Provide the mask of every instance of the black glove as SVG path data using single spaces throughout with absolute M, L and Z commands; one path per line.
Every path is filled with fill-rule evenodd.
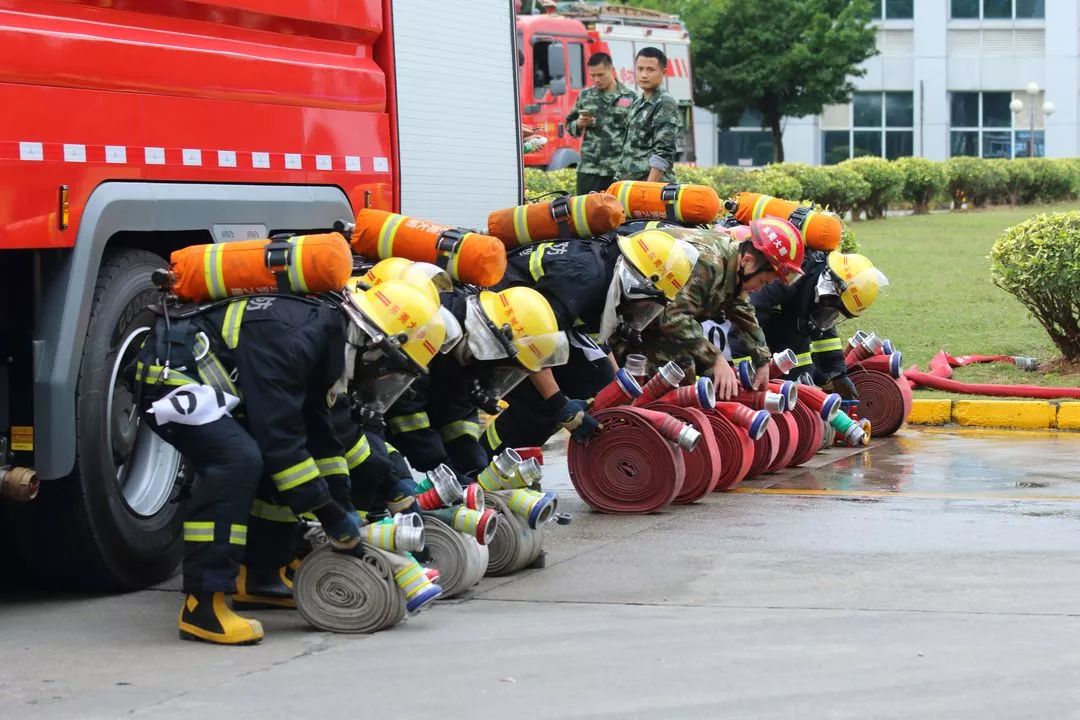
M 825 392 L 838 394 L 844 400 L 856 400 L 860 397 L 857 390 L 847 373 L 836 377 L 823 384 L 821 387 Z
M 558 400 L 562 401 L 558 414 L 558 422 L 562 427 L 570 432 L 573 439 L 581 442 L 587 439 L 599 426 L 599 422 L 586 412 L 590 403 L 584 400 L 568 399 L 561 393 L 557 393 L 549 402 Z
M 361 529 L 356 514 L 343 512 L 339 506 L 332 504 L 336 511 L 327 513 L 323 507 L 316 511 L 323 525 L 323 530 L 334 551 L 349 553 L 356 557 L 363 557 L 364 549 L 361 540 Z
M 478 379 L 474 378 L 470 383 L 469 392 L 469 398 L 476 407 L 491 415 L 498 414 L 499 410 L 498 399 L 488 393 Z

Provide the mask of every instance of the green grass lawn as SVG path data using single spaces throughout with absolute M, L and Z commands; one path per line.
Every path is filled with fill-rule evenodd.
M 906 368 L 916 363 L 925 371 L 930 358 L 941 348 L 955 355 L 976 354 L 1030 355 L 1044 363 L 1061 357 L 1041 326 L 1014 297 L 997 287 L 991 282 L 989 252 L 1002 231 L 1034 215 L 1077 208 L 1076 202 L 1046 206 L 1034 206 L 921 216 L 908 216 L 854 223 L 852 227 L 863 251 L 890 278 L 891 290 L 863 318 L 843 324 L 840 334 L 845 341 L 857 328 L 888 338 L 903 352 Z M 993 364 L 957 369 L 954 377 L 961 381 L 1080 386 L 1080 375 L 1044 371 L 1022 372 L 1011 365 Z M 919 395 L 944 396 L 930 391 L 919 391 Z

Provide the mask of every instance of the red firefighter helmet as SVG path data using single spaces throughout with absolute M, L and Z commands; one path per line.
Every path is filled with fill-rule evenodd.
M 805 252 L 804 245 L 800 231 L 792 224 L 786 220 L 773 217 L 766 217 L 750 221 L 750 237 L 753 247 L 763 254 L 783 283 L 790 285 L 803 275 L 802 265 Z

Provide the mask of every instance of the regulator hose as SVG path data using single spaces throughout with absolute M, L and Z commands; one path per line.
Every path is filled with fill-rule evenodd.
M 774 472 L 789 466 L 796 452 L 799 439 L 798 432 L 798 425 L 791 412 L 783 412 L 772 415 L 774 422 L 770 424 L 776 427 L 778 435 L 778 448 L 776 457 L 764 472 Z
M 1026 385 L 1004 385 L 968 383 L 952 380 L 952 368 L 983 361 L 979 356 L 967 356 L 965 363 L 941 350 L 930 362 L 931 373 L 921 372 L 916 365 L 904 372 L 904 377 L 916 387 L 925 387 L 941 391 L 991 396 L 1042 399 L 1080 399 L 1080 387 L 1050 387 Z M 992 356 L 990 361 L 1015 362 L 1014 358 L 1001 359 Z
M 798 440 L 795 451 L 788 467 L 795 467 L 805 464 L 818 452 L 822 444 L 822 435 L 824 431 L 824 424 L 818 413 L 805 403 L 799 403 L 793 410 L 791 414 L 798 428 Z
M 686 473 L 682 488 L 674 500 L 673 504 L 689 504 L 697 501 L 715 490 L 720 477 L 722 461 L 718 445 L 708 418 L 703 410 L 664 403 L 655 403 L 648 408 L 666 413 L 685 423 L 692 425 L 701 435 L 701 440 L 693 451 L 682 450 Z
M 670 504 L 681 491 L 685 472 L 681 449 L 666 440 L 633 408 L 615 407 L 595 412 L 594 417 L 601 423 L 598 431 L 583 443 L 573 441 L 569 442 L 568 463 L 571 481 L 581 498 L 596 511 L 619 514 L 655 512 Z
M 474 586 L 482 579 L 488 567 L 489 553 L 487 547 L 478 543 L 475 538 L 465 535 L 433 516 L 425 516 L 424 523 L 427 547 L 431 557 L 426 565 L 436 568 L 439 572 L 439 583 L 443 590 L 443 597 L 448 598 L 457 596 Z
M 747 477 L 753 477 L 767 472 L 776 459 L 779 452 L 780 433 L 777 427 L 777 422 L 770 422 L 759 439 L 754 441 L 754 456 Z M 772 415 L 773 419 L 776 420 L 776 415 Z
M 484 573 L 490 576 L 500 576 L 512 574 L 525 568 L 537 558 L 542 550 L 543 538 L 543 529 L 530 529 L 528 523 L 511 511 L 504 498 L 498 494 L 492 493 L 487 496 L 488 507 L 498 513 L 499 519 L 494 536 L 488 544 L 488 562 Z
M 885 437 L 893 434 L 902 427 L 911 413 L 913 401 L 912 390 L 905 380 L 895 380 L 891 375 L 857 366 L 848 373 L 858 392 L 859 402 L 859 416 L 870 420 L 874 437 Z M 891 356 L 877 356 L 886 359 Z
M 395 582 L 393 569 L 385 554 L 369 546 L 363 559 L 345 553 L 335 552 L 327 543 L 311 552 L 304 560 L 294 578 L 294 596 L 299 614 L 315 629 L 339 633 L 372 633 L 389 628 L 401 622 L 406 613 L 404 596 Z
M 706 413 L 721 461 L 720 473 L 715 487 L 716 491 L 728 490 L 737 486 L 747 477 L 754 458 L 754 444 L 745 430 L 737 426 L 716 410 Z

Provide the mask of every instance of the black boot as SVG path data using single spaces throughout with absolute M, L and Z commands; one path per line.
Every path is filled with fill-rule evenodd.
M 293 584 L 286 574 L 287 566 L 270 570 L 253 569 L 241 564 L 237 582 L 237 592 L 232 600 L 235 609 L 293 609 L 297 606 L 293 596 Z
M 260 642 L 265 634 L 259 621 L 242 617 L 234 613 L 225 602 L 224 592 L 187 594 L 178 621 L 180 639 L 230 645 L 248 645 Z

